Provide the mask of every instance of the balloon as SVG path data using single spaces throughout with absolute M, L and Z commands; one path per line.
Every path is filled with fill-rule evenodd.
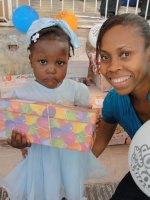
M 56 14 L 54 17 L 54 19 L 63 20 L 68 23 L 68 24 L 74 32 L 75 30 L 76 32 L 78 25 L 78 21 L 76 17 L 72 12 L 68 11 L 61 11 L 57 13 Z
M 20 6 L 14 10 L 12 17 L 12 21 L 16 29 L 21 32 L 26 33 L 33 21 L 37 20 L 39 17 L 38 13 L 30 6 L 26 5 L 21 5 L 23 6 Z
M 96 48 L 96 45 L 98 34 L 102 24 L 97 24 L 95 25 L 90 29 L 88 38 L 91 45 L 95 48 Z
M 130 172 L 135 182 L 140 189 L 149 197 L 150 197 L 150 120 L 147 121 L 147 122 L 142 125 L 133 138 L 129 148 L 128 161 Z

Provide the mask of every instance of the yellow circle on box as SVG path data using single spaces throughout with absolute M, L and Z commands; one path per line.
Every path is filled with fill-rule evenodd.
M 78 21 L 76 17 L 72 12 L 68 11 L 61 11 L 55 14 L 57 15 L 54 15 L 54 19 L 63 20 L 70 26 L 73 31 L 76 31 L 78 26 Z

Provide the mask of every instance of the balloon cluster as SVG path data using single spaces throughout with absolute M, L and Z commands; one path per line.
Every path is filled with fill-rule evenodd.
M 32 7 L 27 5 L 22 5 L 15 9 L 12 16 L 12 20 L 13 24 L 18 31 L 25 33 L 27 32 L 29 28 L 33 21 L 39 19 L 39 15 L 36 10 Z M 53 17 L 56 19 L 62 20 L 66 21 L 73 31 L 76 31 L 77 29 L 78 23 L 77 19 L 73 13 L 69 11 L 63 11 L 56 13 L 57 14 Z

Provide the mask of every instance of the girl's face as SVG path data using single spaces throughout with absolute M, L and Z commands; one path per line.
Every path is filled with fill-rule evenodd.
M 144 87 L 145 83 L 147 83 L 148 76 L 148 72 L 150 67 L 150 48 L 145 49 L 144 38 L 140 34 L 140 30 L 134 26 L 135 27 L 129 26 L 116 25 L 109 30 L 105 33 L 102 39 L 101 48 L 99 53 L 101 58 L 101 65 L 100 70 L 107 80 L 116 90 L 119 94 L 124 95 L 131 93 L 139 89 Z
M 32 49 L 31 48 L 31 53 L 29 57 L 31 65 L 32 68 L 37 82 L 48 88 L 52 88 L 52 89 L 57 87 L 61 84 L 65 77 L 67 72 L 67 68 L 69 56 L 69 47 L 68 43 L 64 41 L 55 40 L 45 39 L 39 39 L 34 45 Z

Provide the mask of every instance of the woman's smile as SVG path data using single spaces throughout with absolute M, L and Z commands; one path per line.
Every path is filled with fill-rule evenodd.
M 111 78 L 110 76 L 109 81 L 111 83 L 114 88 L 127 86 L 129 84 L 131 77 L 132 76 L 124 76 L 116 78 Z

